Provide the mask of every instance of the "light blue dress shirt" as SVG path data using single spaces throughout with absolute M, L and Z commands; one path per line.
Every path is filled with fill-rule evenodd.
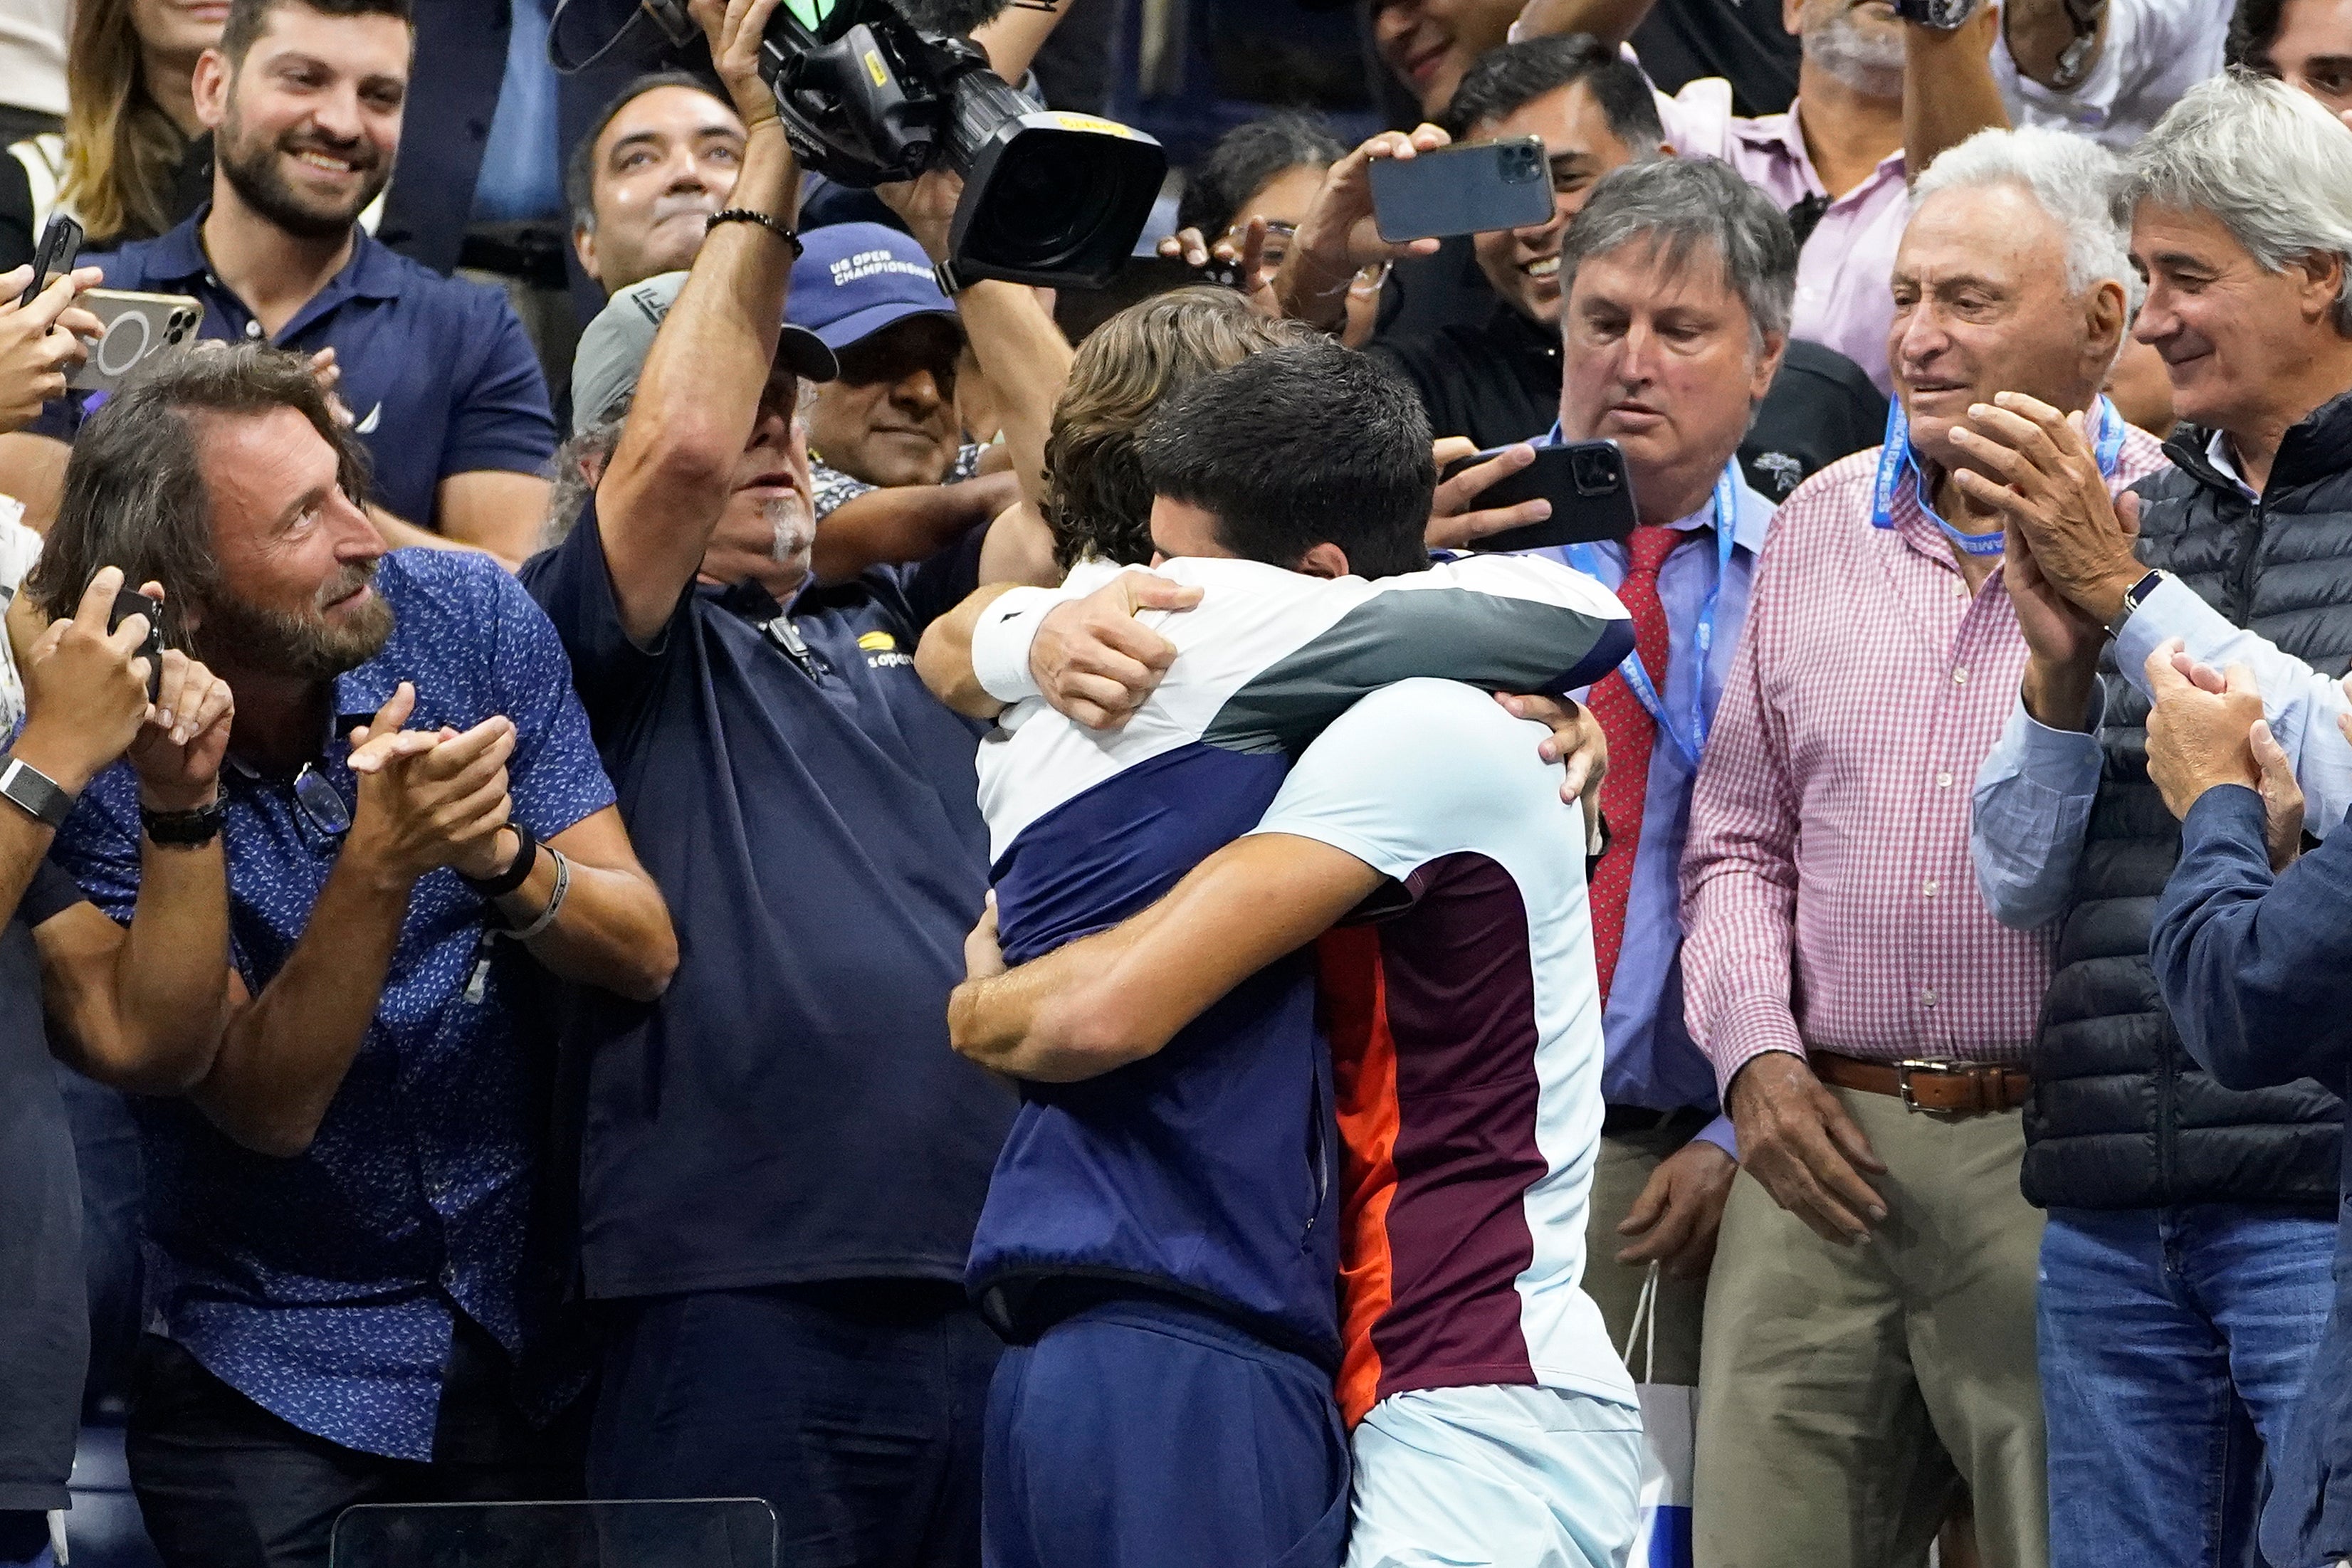
M 2101 774 L 2102 754 L 2096 737 L 2104 714 L 2104 699 L 2095 693 L 2087 732 L 2056 731 L 2032 719 L 2020 701 L 1976 779 L 1970 853 L 1980 889 L 1998 919 L 2015 929 L 2031 929 L 2063 915 L 2069 906 L 2080 853 Z M 2165 640 L 2179 637 L 2192 659 L 2216 669 L 2245 664 L 2256 677 L 2273 736 L 2292 760 L 2305 798 L 2305 821 L 2315 836 L 2326 837 L 2352 807 L 2352 749 L 2337 728 L 2336 719 L 2352 709 L 2341 684 L 2225 618 L 2178 578 L 2167 578 L 2120 627 L 2114 651 L 2118 669 L 2136 688 L 2147 692 L 2146 661 Z M 2245 486 L 2218 434 L 2208 455 L 2226 476 Z
M 1669 1110 L 1717 1106 L 1713 1070 L 1690 1037 L 1684 1015 L 1678 872 L 1686 836 L 1696 768 L 1662 730 L 1651 752 L 1641 833 L 1635 852 L 1622 951 L 1604 1017 L 1603 1097 L 1607 1104 Z M 1696 623 L 1717 570 L 1717 550 L 1696 540 L 1669 555 L 1660 570 L 1659 595 L 1669 626 L 1669 659 L 1662 698 L 1670 715 L 1689 714 L 1696 685 L 1712 720 L 1744 624 L 1752 574 L 1775 506 L 1742 481 L 1737 487 L 1738 517 L 1731 559 L 1717 600 L 1711 653 L 1702 674 L 1694 656 Z M 1624 547 L 1612 543 L 1594 547 L 1601 581 L 1614 590 L 1623 579 Z M 1730 1119 L 1719 1113 L 1699 1134 L 1738 1157 Z M 1711 498 L 1706 507 L 1670 527 L 1710 532 L 1715 521 Z M 1534 552 L 1567 560 L 1564 548 Z

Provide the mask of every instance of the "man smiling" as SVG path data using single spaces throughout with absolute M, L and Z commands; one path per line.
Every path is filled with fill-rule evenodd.
M 2038 1217 L 2020 1194 L 2026 1052 L 2051 970 L 2048 933 L 2005 930 L 1969 886 L 1969 778 L 1998 737 L 2036 622 L 2013 603 L 2027 578 L 2003 558 L 2000 512 L 1974 502 L 1960 476 L 1971 408 L 2000 388 L 2025 387 L 2089 425 L 2098 455 L 2085 484 L 2122 486 L 2161 465 L 2154 438 L 2124 425 L 2098 392 L 2121 344 L 2137 286 L 2109 200 L 2118 174 L 2112 156 L 2081 137 L 2033 131 L 1980 132 L 1924 173 L 1895 265 L 1889 358 L 1899 400 L 1883 448 L 1828 468 L 1799 489 L 1776 517 L 1693 801 L 1682 875 L 1688 1019 L 1722 1086 L 1746 1174 L 1725 1206 L 1703 1345 L 1694 1527 L 1701 1568 L 1853 1568 L 1923 1556 L 1958 1477 L 1970 1490 L 1986 1563 L 2024 1568 L 2051 1562 L 2042 1398 L 2033 1358 Z
M 394 545 L 434 542 L 436 533 L 518 559 L 531 549 L 548 492 L 541 472 L 555 444 L 545 387 L 530 340 L 500 291 L 442 277 L 393 253 L 357 227 L 357 218 L 390 181 L 409 86 L 412 30 L 406 0 L 234 0 L 219 47 L 199 57 L 194 85 L 197 111 L 215 135 L 216 159 L 210 203 L 178 228 L 98 260 L 111 288 L 194 295 L 205 308 L 202 336 L 333 353 L 342 398 L 370 454 L 377 525 Z M 59 402 L 0 455 L 0 490 L 33 497 L 53 496 L 82 412 Z

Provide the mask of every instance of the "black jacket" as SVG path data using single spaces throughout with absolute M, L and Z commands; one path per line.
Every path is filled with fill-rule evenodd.
M 2211 1201 L 2336 1206 L 2343 1104 L 2312 1080 L 2246 1092 L 2222 1089 L 2185 1051 L 2163 1007 L 2147 956 L 2154 907 L 2179 855 L 2179 831 L 2145 772 L 2146 697 L 2107 667 L 2103 775 L 2032 1063 L 2035 1087 L 2025 1115 L 2024 1194 L 2036 1205 L 2111 1209 Z M 2177 576 L 2227 618 L 2332 675 L 2352 667 L 2352 392 L 2326 403 L 2286 434 L 2260 502 L 2251 501 L 2208 460 L 2208 432 L 2185 426 L 2166 450 L 2176 466 L 2142 481 L 2141 557 Z

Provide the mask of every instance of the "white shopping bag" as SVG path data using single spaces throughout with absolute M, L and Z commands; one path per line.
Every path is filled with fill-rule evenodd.
M 1661 1267 L 1653 1261 L 1640 1295 L 1622 1358 L 1635 1378 L 1644 1429 L 1645 1448 L 1640 1493 L 1641 1520 L 1627 1563 L 1629 1568 L 1692 1568 L 1691 1521 L 1693 1453 L 1697 1390 L 1692 1386 L 1654 1383 L 1656 1305 Z M 1643 1347 L 1642 1365 L 1635 1367 L 1635 1346 Z

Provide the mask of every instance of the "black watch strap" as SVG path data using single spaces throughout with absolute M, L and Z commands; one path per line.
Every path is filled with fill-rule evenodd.
M 535 836 L 525 823 L 515 818 L 506 825 L 518 835 L 519 844 L 517 853 L 508 869 L 498 877 L 486 879 L 464 878 L 472 889 L 487 900 L 494 900 L 513 893 L 521 887 L 531 874 L 540 845 Z
M 2119 611 L 2108 628 L 2110 637 L 2119 636 L 2124 626 L 2167 578 L 2168 574 L 2158 570 L 2149 571 L 2125 592 Z
M 53 829 L 61 828 L 73 810 L 76 798 L 54 780 L 20 759 L 10 757 L 0 767 L 0 794 L 40 822 Z
M 160 847 L 194 849 L 210 844 L 219 834 L 225 822 L 226 802 L 217 798 L 206 806 L 181 811 L 155 811 L 142 808 L 141 812 L 142 827 L 147 838 Z

